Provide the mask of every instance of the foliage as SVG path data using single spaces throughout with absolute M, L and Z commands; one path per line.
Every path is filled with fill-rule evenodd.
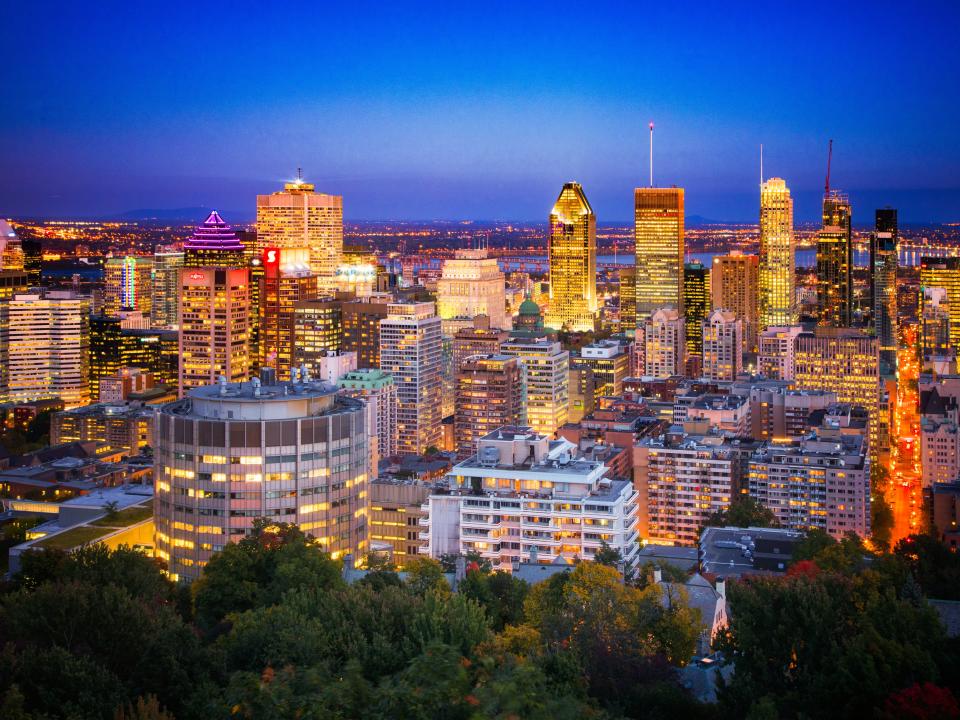
M 739 527 L 743 528 L 752 527 L 777 527 L 778 523 L 773 512 L 750 496 L 740 495 L 733 499 L 727 509 L 715 512 L 707 518 L 706 526 L 725 527 Z
M 917 534 L 909 536 L 899 541 L 894 549 L 894 556 L 903 562 L 908 571 L 927 597 L 948 600 L 960 600 L 960 555 L 950 550 L 933 536 Z
M 503 571 L 491 573 L 476 569 L 468 572 L 466 578 L 458 585 L 458 594 L 473 600 L 486 609 L 493 629 L 498 632 L 508 625 L 513 625 L 523 621 L 523 604 L 528 592 L 528 584 Z
M 894 522 L 894 514 L 883 493 L 875 492 L 871 500 L 871 539 L 875 547 L 881 550 L 889 550 Z

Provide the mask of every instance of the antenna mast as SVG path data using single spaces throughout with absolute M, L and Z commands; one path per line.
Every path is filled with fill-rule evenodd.
M 828 161 L 826 177 L 825 186 L 825 195 L 829 194 L 830 190 L 830 177 L 832 157 L 832 144 L 834 140 L 830 139 L 828 149 Z
M 761 142 L 760 147 L 760 181 L 761 187 L 764 183 L 763 164 L 763 145 Z
M 652 189 L 654 185 L 653 174 L 653 138 L 654 124 L 651 120 L 649 124 L 649 130 L 650 134 L 649 141 L 650 145 L 649 162 L 649 185 Z

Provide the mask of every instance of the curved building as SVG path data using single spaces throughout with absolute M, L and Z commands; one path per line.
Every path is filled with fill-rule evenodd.
M 299 379 L 297 370 L 292 381 L 261 385 L 258 379 L 248 382 L 207 386 L 190 390 L 184 398 L 159 408 L 155 428 L 155 515 L 157 556 L 164 560 L 173 579 L 194 580 L 214 553 L 249 534 L 257 517 L 296 524 L 336 557 L 348 552 L 358 555 L 367 551 L 366 508 L 369 467 L 367 412 L 363 402 L 341 395 L 329 384 Z

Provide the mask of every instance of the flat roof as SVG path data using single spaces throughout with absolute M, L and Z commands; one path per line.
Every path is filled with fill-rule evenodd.
M 718 547 L 714 544 L 720 541 L 740 543 L 743 536 L 749 536 L 754 543 L 759 538 L 799 542 L 803 534 L 796 531 L 780 528 L 705 527 L 701 535 L 699 550 L 701 557 L 701 571 L 705 573 L 713 573 L 718 575 L 731 576 L 746 574 L 761 574 L 771 572 L 759 568 L 755 568 L 754 564 L 744 556 L 741 548 Z M 785 562 L 790 561 L 790 555 L 784 555 Z
M 251 381 L 246 382 L 209 385 L 192 389 L 186 393 L 186 397 L 227 402 L 234 401 L 255 401 L 259 402 L 282 401 L 299 398 L 320 398 L 337 394 L 338 389 L 335 385 L 315 380 L 304 382 L 279 381 L 274 384 L 260 386 L 259 395 L 255 392 L 255 384 Z

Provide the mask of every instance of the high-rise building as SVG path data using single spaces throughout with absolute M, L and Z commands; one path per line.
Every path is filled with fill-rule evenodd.
M 853 319 L 853 258 L 851 205 L 846 194 L 834 190 L 826 193 L 823 200 L 822 227 L 818 234 L 817 257 L 817 299 L 820 324 L 835 327 L 850 327 Z
M 55 397 L 61 398 L 66 409 L 88 404 L 90 399 L 89 386 L 89 326 L 90 298 L 68 291 L 49 291 L 44 294 L 17 294 L 9 301 L 8 387 L 9 398 L 16 403 Z
M 642 325 L 659 309 L 666 306 L 676 307 L 682 314 L 683 308 L 684 215 L 684 189 L 675 188 L 636 188 L 634 192 L 635 206 L 636 284 L 636 319 L 638 325 Z
M 898 239 L 897 210 L 892 208 L 885 208 L 876 210 L 875 229 L 870 238 L 870 296 L 872 304 L 871 318 L 875 333 L 880 342 L 880 359 L 885 374 L 892 374 L 896 368 L 896 353 L 898 345 L 898 314 L 897 291 L 898 259 Z
M 940 258 L 931 258 L 925 257 L 921 259 L 920 272 L 920 284 L 922 288 L 937 287 L 946 290 L 946 306 L 949 316 L 949 330 L 950 346 L 953 351 L 960 354 L 960 257 Z
M 623 391 L 623 381 L 629 375 L 630 357 L 624 346 L 614 340 L 601 340 L 584 346 L 580 351 L 579 356 L 571 359 L 571 363 L 580 366 L 586 366 L 592 369 L 595 397 L 596 401 L 605 396 L 620 396 Z
M 309 267 L 317 277 L 321 289 L 332 291 L 336 286 L 337 269 L 341 266 L 343 255 L 343 196 L 316 193 L 314 185 L 298 180 L 284 185 L 283 191 L 257 196 L 257 249 L 260 254 L 270 249 L 288 250 L 305 248 L 309 250 Z
M 594 412 L 596 401 L 596 383 L 592 369 L 586 365 L 580 365 L 575 363 L 570 364 L 569 375 L 569 398 L 568 423 L 579 423 L 586 416 Z
M 486 249 L 457 250 L 454 257 L 444 262 L 441 276 L 437 284 L 437 302 L 438 314 L 442 320 L 472 318 L 478 315 L 486 315 L 490 322 L 490 327 L 498 329 L 510 329 L 510 322 L 505 309 L 505 275 L 500 269 L 496 258 L 489 257 Z
M 378 369 L 358 369 L 348 373 L 338 380 L 337 384 L 343 393 L 351 397 L 363 399 L 371 408 L 372 414 L 376 421 L 375 429 L 370 429 L 370 436 L 377 438 L 378 457 L 390 457 L 397 454 L 397 389 L 393 376 Z
M 215 383 L 221 375 L 230 382 L 242 382 L 250 374 L 249 337 L 249 268 L 206 267 L 198 268 L 184 267 L 181 271 L 181 301 L 179 329 L 180 344 L 179 392 L 182 396 L 186 390 Z
M 359 368 L 380 368 L 381 351 L 380 334 L 380 322 L 388 315 L 389 296 L 374 295 L 370 297 L 345 300 L 342 305 L 343 351 L 357 352 Z
M 772 326 L 766 328 L 759 336 L 758 371 L 761 376 L 772 380 L 793 381 L 795 377 L 795 361 L 796 339 L 803 331 L 802 326 Z
M 380 369 L 392 374 L 397 386 L 397 438 L 398 451 L 403 454 L 420 454 L 430 447 L 439 447 L 441 443 L 441 372 L 442 358 L 441 320 L 435 313 L 435 305 L 430 302 L 389 304 L 387 317 L 380 322 Z
M 619 282 L 619 311 L 620 331 L 633 335 L 637 326 L 636 279 L 636 272 L 634 267 L 619 268 L 618 274 Z
M 184 256 L 182 265 L 190 268 L 205 267 L 246 267 L 248 263 L 246 248 L 230 225 L 214 210 L 201 225 L 197 226 L 192 236 L 183 243 Z
M 154 509 L 157 553 L 174 579 L 195 580 L 213 554 L 250 533 L 258 517 L 293 523 L 316 539 L 322 548 L 337 557 L 347 553 L 364 554 L 367 546 L 366 510 L 370 460 L 366 406 L 357 400 L 340 395 L 327 384 L 306 382 L 268 384 L 255 381 L 207 386 L 190 390 L 186 398 L 161 406 L 155 422 Z
M 490 327 L 489 319 L 481 315 L 474 317 L 472 326 L 459 329 L 453 337 L 452 351 L 454 368 L 458 369 L 462 361 L 468 356 L 498 354 L 501 343 L 508 339 L 509 335 L 507 331 Z
M 176 330 L 178 326 L 179 296 L 180 289 L 179 280 L 180 269 L 184 266 L 185 252 L 156 252 L 153 258 L 153 272 L 151 284 L 151 327 L 157 329 L 169 329 Z
M 294 333 L 294 365 L 306 367 L 315 374 L 322 360 L 328 353 L 339 353 L 342 349 L 342 301 L 326 297 L 301 300 L 293 305 Z
M 742 322 L 732 310 L 717 308 L 701 323 L 703 350 L 703 360 L 702 371 L 703 377 L 720 381 L 733 381 L 742 371 L 743 337 Z
M 674 308 L 659 308 L 644 323 L 644 341 L 645 345 L 644 356 L 645 365 L 643 375 L 655 377 L 668 377 L 684 374 L 686 333 L 684 319 Z
M 264 274 L 260 291 L 261 306 L 259 315 L 260 323 L 259 341 L 260 367 L 271 367 L 277 372 L 277 376 L 286 378 L 295 364 L 296 331 L 295 324 L 295 307 L 300 301 L 316 299 L 318 292 L 318 278 L 312 274 L 308 263 L 309 253 L 305 248 L 297 249 L 270 249 L 265 252 L 263 260 Z
M 751 353 L 757 348 L 759 327 L 758 310 L 758 289 L 759 257 L 751 255 L 743 255 L 737 250 L 726 255 L 715 257 L 713 261 L 711 280 L 712 307 L 728 309 L 734 312 L 743 325 L 744 343 L 744 350 Z M 792 279 L 789 288 L 794 288 Z
M 153 257 L 141 256 L 109 257 L 104 264 L 104 310 L 109 315 L 118 315 L 122 312 L 141 312 L 145 318 L 151 313 Z
M 684 263 L 683 276 L 683 308 L 686 334 L 686 357 L 701 356 L 703 351 L 702 340 L 702 323 L 709 314 L 711 306 L 711 270 L 698 262 Z M 727 307 L 722 305 L 715 307 Z
M 569 409 L 569 380 L 570 354 L 561 347 L 560 343 L 547 337 L 512 337 L 500 345 L 500 353 L 518 357 L 522 364 L 522 377 L 525 393 L 525 412 L 528 424 L 538 433 L 551 436 L 567 421 Z
M 463 459 L 476 454 L 478 441 L 503 426 L 524 425 L 522 374 L 520 364 L 516 357 L 498 354 L 472 356 L 465 359 L 458 368 L 455 398 L 454 431 L 455 446 L 458 458 Z
M 940 287 L 922 287 L 920 294 L 920 305 L 918 313 L 920 324 L 920 344 L 921 356 L 926 360 L 939 356 L 946 356 L 951 354 L 951 319 L 950 304 L 948 300 L 947 289 Z
M 24 270 L 25 264 L 25 256 L 23 247 L 18 235 L 7 220 L 0 218 L 0 270 Z
M 754 341 L 756 331 L 772 326 L 787 326 L 797 323 L 795 289 L 795 248 L 793 224 L 793 200 L 783 179 L 771 178 L 761 184 L 760 211 L 760 254 L 757 272 L 759 287 L 758 297 L 759 317 L 757 330 L 748 328 L 749 319 L 744 317 L 748 342 Z
M 547 317 L 547 323 L 558 328 L 562 327 L 574 331 L 593 331 L 596 325 L 598 305 L 596 287 L 596 217 L 579 183 L 571 182 L 565 184 L 550 214 L 548 255 L 550 270 L 550 307 Z

